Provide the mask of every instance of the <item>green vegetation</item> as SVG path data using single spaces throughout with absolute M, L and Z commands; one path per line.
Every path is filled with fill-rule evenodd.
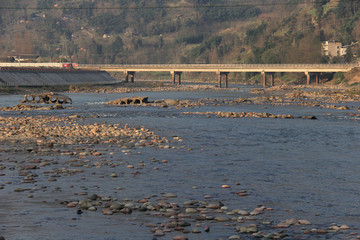
M 339 72 L 337 73 L 335 73 L 333 79 L 334 84 L 340 84 L 344 82 L 345 81 L 346 81 L 344 74 L 345 73 Z
M 242 19 L 247 19 L 252 18 L 257 16 L 262 12 L 259 8 L 252 6 L 241 6 L 223 7 L 229 1 L 215 0 L 206 0 L 200 2 L 206 7 L 199 8 L 198 10 L 201 16 L 202 20 L 208 23 L 216 21 L 217 22 L 222 22 L 231 20 Z M 218 7 L 212 7 L 214 6 L 220 6 Z
M 0 10 L 0 57 L 4 58 L 11 52 L 40 54 L 43 61 L 63 59 L 83 63 L 267 63 L 271 64 L 284 63 L 336 63 L 357 61 L 356 55 L 349 53 L 343 58 L 330 59 L 321 55 L 321 40 L 339 40 L 345 45 L 360 39 L 360 2 L 351 0 L 332 1 L 328 0 L 312 1 L 284 0 L 285 4 L 278 4 L 278 0 L 255 0 L 250 2 L 245 0 L 187 0 L 181 1 L 167 0 L 15 0 L 6 2 Z M 285 81 L 293 81 L 292 77 L 283 77 Z
M 120 33 L 128 26 L 125 20 L 123 15 L 115 15 L 104 13 L 104 14 L 94 17 L 89 20 L 89 24 L 94 27 L 96 27 L 98 31 L 101 34 L 108 33 Z

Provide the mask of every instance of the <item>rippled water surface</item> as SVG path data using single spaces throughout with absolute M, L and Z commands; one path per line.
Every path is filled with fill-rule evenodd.
M 74 196 L 74 192 L 86 188 L 89 193 L 108 195 L 119 198 L 141 199 L 146 196 L 159 195 L 170 192 L 178 195 L 177 202 L 193 199 L 203 200 L 205 195 L 212 195 L 212 201 L 220 201 L 230 208 L 252 209 L 262 204 L 275 209 L 274 213 L 269 217 L 276 221 L 293 218 L 310 220 L 316 226 L 327 228 L 331 223 L 346 224 L 356 231 L 360 226 L 360 178 L 360 119 L 347 114 L 356 110 L 345 110 L 323 109 L 305 106 L 271 106 L 247 104 L 212 106 L 204 106 L 194 109 L 183 109 L 135 106 L 121 107 L 104 105 L 107 101 L 129 96 L 149 96 L 150 101 L 162 99 L 193 99 L 208 98 L 231 99 L 239 97 L 249 97 L 248 88 L 244 88 L 237 91 L 225 92 L 154 92 L 119 94 L 68 94 L 73 100 L 73 109 L 26 113 L 21 114 L 57 115 L 62 116 L 76 114 L 87 116 L 96 115 L 100 117 L 88 121 L 127 124 L 134 126 L 144 126 L 170 139 L 174 136 L 181 137 L 184 141 L 177 144 L 178 149 L 160 149 L 146 148 L 131 150 L 133 155 L 125 156 L 118 149 L 113 158 L 121 158 L 130 163 L 147 162 L 149 166 L 137 176 L 130 176 L 128 168 L 117 170 L 122 177 L 115 179 L 95 177 L 99 175 L 107 176 L 115 170 L 110 168 L 90 169 L 79 175 L 60 178 L 55 185 L 44 180 L 36 183 L 37 187 L 52 185 L 46 191 L 35 193 L 33 199 L 26 198 L 26 194 L 13 193 L 15 186 L 7 186 L 1 191 L 0 233 L 8 239 L 152 239 L 151 231 L 138 222 L 157 222 L 152 218 L 136 213 L 129 215 L 104 216 L 100 213 L 88 213 L 78 216 L 58 202 L 62 200 L 81 199 L 81 196 Z M 277 114 L 291 114 L 297 116 L 316 116 L 319 120 L 254 118 L 229 118 L 207 117 L 203 115 L 183 115 L 183 111 L 202 111 L 267 112 Z M 209 235 L 189 235 L 191 239 L 212 239 L 225 238 L 236 233 L 233 227 L 220 226 L 216 224 Z M 14 106 L 22 96 L 0 96 L 1 106 Z M 15 183 L 20 179 L 17 172 L 8 172 L 0 178 L 1 182 L 11 181 Z M 20 156 L 1 153 L 2 163 L 8 158 L 22 158 L 29 159 L 39 157 L 30 155 Z M 249 196 L 240 198 L 234 192 L 247 189 Z M 168 159 L 167 165 L 150 161 L 154 158 L 159 160 Z M 1 112 L 1 116 L 12 116 L 18 113 Z M 231 189 L 221 189 L 222 184 L 229 184 Z M 57 192 L 54 186 L 60 186 L 63 190 Z M 124 190 L 113 190 L 121 186 Z M 68 185 L 73 185 L 74 189 L 69 189 Z M 157 172 L 151 169 L 158 166 Z M 169 235 L 161 239 L 170 239 Z

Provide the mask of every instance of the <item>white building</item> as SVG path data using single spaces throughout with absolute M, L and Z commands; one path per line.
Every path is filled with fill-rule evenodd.
M 331 57 L 342 56 L 346 55 L 347 49 L 347 47 L 343 46 L 342 47 L 342 43 L 337 41 L 326 41 L 322 42 L 322 54 Z

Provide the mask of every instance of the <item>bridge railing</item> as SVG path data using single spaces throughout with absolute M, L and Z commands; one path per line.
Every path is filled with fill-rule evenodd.
M 231 68 L 240 68 L 238 69 L 247 68 L 251 69 L 260 68 L 281 68 L 285 69 L 296 68 L 310 68 L 329 69 L 354 68 L 360 66 L 357 64 L 79 64 L 79 67 L 108 68 L 147 68 L 151 69 L 162 68 L 176 69 L 177 68 L 198 68 L 211 69 L 215 69 L 224 68 L 222 69 Z

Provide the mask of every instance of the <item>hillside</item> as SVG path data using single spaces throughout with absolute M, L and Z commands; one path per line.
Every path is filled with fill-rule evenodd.
M 344 62 L 345 58 L 336 58 L 330 59 L 321 55 L 321 42 L 327 40 L 339 40 L 345 45 L 360 39 L 360 1 L 350 0 L 255 0 L 250 2 L 246 0 L 132 0 L 13 0 L 0 4 L 0 56 L 5 57 L 13 52 L 37 54 L 41 56 L 40 61 L 59 61 L 60 59 L 83 63 L 315 63 Z M 356 61 L 356 57 L 350 56 L 346 61 Z

